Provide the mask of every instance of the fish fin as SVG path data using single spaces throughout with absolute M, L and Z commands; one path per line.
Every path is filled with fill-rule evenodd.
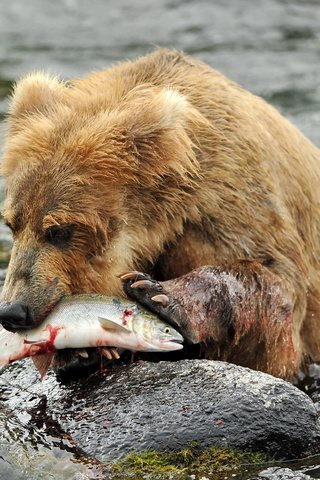
M 127 332 L 131 330 L 126 326 L 122 324 L 119 324 L 111 320 L 106 318 L 98 317 L 98 319 L 102 327 L 103 328 L 107 330 L 114 330 L 125 331 Z
M 41 380 L 43 380 L 48 370 L 52 364 L 54 355 L 55 355 L 55 352 L 49 352 L 47 353 L 37 354 L 33 356 L 32 355 L 32 359 L 36 368 L 39 372 L 40 374 Z
M 44 340 L 34 341 L 24 339 L 23 342 L 24 344 L 28 344 L 33 345 L 33 344 L 40 345 L 48 342 L 46 341 L 48 340 Z

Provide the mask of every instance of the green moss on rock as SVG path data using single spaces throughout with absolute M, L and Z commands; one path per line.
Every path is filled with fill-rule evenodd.
M 225 449 L 215 446 L 202 450 L 199 447 L 197 442 L 192 442 L 185 448 L 181 450 L 172 452 L 162 452 L 150 451 L 138 453 L 131 453 L 116 463 L 111 464 L 110 468 L 111 478 L 115 480 L 119 480 L 125 478 L 132 478 L 139 480 L 151 478 L 154 479 L 163 479 L 168 478 L 176 480 L 190 479 L 190 475 L 195 475 L 195 478 L 214 474 L 214 479 L 218 480 L 226 478 L 226 474 L 239 470 L 243 466 L 254 465 L 263 463 L 267 461 L 266 455 L 258 453 L 241 452 L 229 449 Z

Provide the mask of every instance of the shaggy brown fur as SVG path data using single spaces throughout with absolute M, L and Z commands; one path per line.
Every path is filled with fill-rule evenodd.
M 255 354 L 251 359 L 251 348 L 258 340 L 255 328 L 234 325 L 237 337 L 245 331 L 247 353 L 239 352 L 239 363 L 289 377 L 297 370 L 304 356 L 320 359 L 319 299 L 320 279 L 319 257 L 319 201 L 320 159 L 319 150 L 273 108 L 206 65 L 177 52 L 160 50 L 133 62 L 126 62 L 67 84 L 42 73 L 35 73 L 19 81 L 12 96 L 2 171 L 7 180 L 7 196 L 3 213 L 14 232 L 14 247 L 3 294 L 5 301 L 19 300 L 30 304 L 39 323 L 62 294 L 85 292 L 122 293 L 118 273 L 132 269 L 151 271 L 155 264 L 160 280 L 174 278 L 202 265 L 221 265 L 233 263 L 242 258 L 255 260 L 264 266 L 268 285 L 279 284 L 292 305 L 292 332 L 294 356 L 288 355 L 287 336 L 277 337 L 276 350 L 266 341 L 260 356 L 266 360 L 257 365 Z M 270 322 L 263 327 L 266 331 L 278 323 L 272 316 Z M 61 230 L 61 226 L 70 226 L 71 231 Z M 230 357 L 237 362 L 237 354 Z

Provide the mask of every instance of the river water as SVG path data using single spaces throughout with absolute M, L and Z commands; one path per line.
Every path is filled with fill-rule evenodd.
M 181 49 L 207 62 L 251 91 L 263 97 L 273 104 L 305 133 L 316 145 L 320 146 L 320 0 L 163 0 L 151 1 L 133 0 L 53 0 L 0 0 L 0 143 L 3 143 L 4 125 L 3 120 L 7 107 L 7 97 L 11 84 L 19 77 L 33 70 L 47 70 L 67 78 L 84 75 L 88 70 L 98 70 L 117 61 L 138 56 L 152 50 L 155 45 Z M 81 465 L 70 464 L 69 457 L 63 456 L 55 444 L 51 444 L 53 454 L 47 470 L 43 473 L 44 458 L 36 438 L 26 437 L 25 444 L 21 439 L 26 435 L 23 426 L 28 418 L 21 413 L 19 418 L 11 416 L 15 402 L 0 405 L 0 417 L 6 424 L 5 430 L 0 426 L 1 435 L 0 458 L 6 459 L 0 466 L 0 478 L 54 478 L 58 479 L 85 478 Z M 0 224 L 0 242 L 6 246 L 11 239 L 5 227 Z M 36 465 L 42 462 L 42 469 L 36 469 L 37 474 L 31 474 L 26 466 L 32 463 Z M 52 458 L 64 457 L 59 469 Z M 7 399 L 9 389 L 0 392 Z M 20 439 L 18 444 L 12 440 L 16 434 Z M 14 461 L 15 453 L 20 460 Z M 313 461 L 320 464 L 319 458 Z

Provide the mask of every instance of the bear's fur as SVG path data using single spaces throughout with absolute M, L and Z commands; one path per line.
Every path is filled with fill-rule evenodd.
M 319 290 L 320 286 L 319 207 L 320 156 L 318 149 L 272 107 L 203 63 L 177 52 L 159 50 L 152 54 L 67 83 L 43 73 L 31 74 L 18 82 L 12 95 L 2 171 L 6 179 L 7 192 L 3 214 L 13 231 L 14 245 L 2 298 L 7 301 L 22 301 L 33 308 L 36 323 L 40 322 L 63 294 L 93 292 L 119 295 L 123 291 L 118 275 L 133 268 L 153 273 L 162 281 L 178 277 L 200 266 L 233 264 L 240 259 L 256 260 L 275 282 L 292 307 L 292 322 L 286 327 L 293 340 L 290 356 L 286 347 L 287 337 L 277 338 L 262 369 L 288 378 L 295 373 L 305 357 L 320 359 Z M 247 324 L 244 352 L 239 352 L 240 363 L 256 368 L 256 361 L 250 361 L 250 349 L 257 340 Z

